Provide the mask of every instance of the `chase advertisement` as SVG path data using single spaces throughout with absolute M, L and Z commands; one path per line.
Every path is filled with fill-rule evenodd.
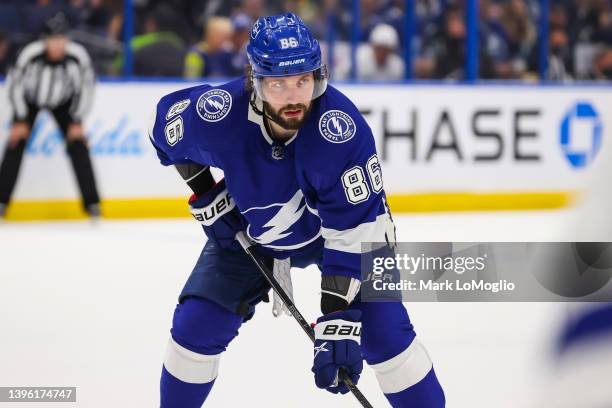
M 612 127 L 611 119 L 612 93 L 603 88 L 573 87 L 423 85 L 409 86 L 338 85 L 357 105 L 368 121 L 375 137 L 388 194 L 402 194 L 440 192 L 507 192 L 552 191 L 580 192 L 588 183 L 589 177 L 607 145 L 607 135 Z M 184 83 L 126 83 L 98 83 L 93 108 L 85 123 L 101 193 L 107 198 L 183 197 L 189 192 L 173 170 L 161 167 L 146 134 L 155 104 L 162 94 L 191 85 Z M 35 125 L 14 199 L 75 199 L 77 195 L 61 136 L 51 116 L 43 112 Z M 0 87 L 0 147 L 6 142 L 11 113 L 3 83 Z M 346 120 L 329 121 L 328 134 L 340 137 L 345 131 Z

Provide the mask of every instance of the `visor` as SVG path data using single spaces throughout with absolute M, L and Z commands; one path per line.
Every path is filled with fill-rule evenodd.
M 287 80 L 288 76 L 266 76 L 253 73 L 252 76 L 253 87 L 258 97 L 262 100 L 268 102 L 272 99 L 277 100 L 288 92 L 298 92 L 302 91 L 310 93 L 310 99 L 313 100 L 321 96 L 325 91 L 327 87 L 328 75 L 326 65 L 323 66 L 311 72 L 314 74 L 298 81 L 292 80 Z M 308 72 L 295 75 L 295 76 L 302 76 Z

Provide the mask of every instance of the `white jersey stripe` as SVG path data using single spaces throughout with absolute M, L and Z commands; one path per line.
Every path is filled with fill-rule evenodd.
M 20 69 L 15 69 L 9 76 L 8 82 L 9 96 L 10 99 L 17 118 L 24 119 L 27 117 L 28 111 L 26 102 L 25 97 L 25 90 L 21 78 L 23 73 Z
M 185 348 L 178 344 L 171 338 L 168 344 L 166 354 L 164 361 L 164 366 L 168 372 L 181 381 L 194 384 L 202 384 L 211 382 L 217 377 L 220 358 L 220 354 L 214 355 L 209 355 L 199 354 Z
M 54 67 L 52 73 L 52 80 L 50 86 L 51 90 L 50 91 L 50 95 L 48 101 L 48 106 L 57 106 L 59 103 L 64 85 L 63 77 L 62 79 L 61 75 L 63 70 L 58 67 Z
M 382 391 L 386 394 L 395 393 L 402 391 L 420 382 L 429 372 L 433 367 L 432 362 L 426 350 L 417 338 L 415 338 L 406 350 L 392 358 L 381 363 L 372 365 L 371 366 L 375 373 Z
M 301 248 L 311 243 L 317 239 L 321 236 L 320 230 L 317 234 L 310 239 L 296 244 L 283 246 L 281 245 L 276 245 L 266 244 L 261 246 L 263 246 L 267 248 L 278 250 L 292 250 Z M 257 242 L 252 238 L 249 234 L 249 238 L 254 242 Z M 248 234 L 248 230 L 247 228 L 247 232 Z
M 385 242 L 388 223 L 392 222 L 387 212 L 378 216 L 375 221 L 363 223 L 353 228 L 345 230 L 338 230 L 322 227 L 322 234 L 325 240 L 325 248 L 345 252 L 359 254 L 362 252 L 361 247 L 361 242 Z
M 47 106 L 48 96 L 49 98 L 50 91 L 52 68 L 47 66 L 43 68 L 40 78 L 38 91 L 37 98 L 37 102 L 38 106 L 43 107 Z

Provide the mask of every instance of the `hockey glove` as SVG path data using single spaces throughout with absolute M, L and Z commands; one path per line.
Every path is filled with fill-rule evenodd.
M 339 368 L 343 368 L 356 385 L 363 368 L 363 361 L 360 348 L 361 326 L 361 312 L 357 310 L 346 310 L 328 314 L 319 318 L 315 327 L 314 362 L 312 370 L 314 374 L 317 387 L 326 389 L 331 392 L 344 394 L 349 391 L 346 385 L 338 380 Z
M 193 194 L 189 201 L 190 210 L 195 219 L 202 224 L 204 231 L 208 238 L 218 244 L 221 248 L 228 249 L 241 250 L 240 246 L 234 238 L 237 232 L 246 229 L 246 221 L 237 208 L 233 199 L 226 188 L 225 180 L 223 178 L 207 192 L 198 197 Z

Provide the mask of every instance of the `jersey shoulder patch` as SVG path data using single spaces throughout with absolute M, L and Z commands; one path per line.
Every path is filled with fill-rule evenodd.
M 376 153 L 374 139 L 371 129 L 355 105 L 344 95 L 332 86 L 328 86 L 327 90 L 319 100 L 316 107 L 313 111 L 313 119 L 304 130 L 314 137 L 296 138 L 300 148 L 297 152 L 297 159 L 306 172 L 312 175 L 316 173 L 318 178 L 324 178 L 336 182 L 343 173 L 356 165 L 362 166 L 366 163 L 369 157 Z
M 328 86 L 327 90 L 321 98 L 319 103 L 318 110 L 317 130 L 322 139 L 326 142 L 337 144 L 344 144 L 352 140 L 351 144 L 355 144 L 355 139 L 361 139 L 372 134 L 362 115 L 352 101 L 338 90 L 332 86 Z
M 236 130 L 239 124 L 237 107 L 246 103 L 241 96 L 244 90 L 244 81 L 234 81 L 214 87 L 206 84 L 174 91 L 162 97 L 157 105 L 155 119 L 151 134 L 151 138 L 158 150 L 161 149 L 168 159 L 167 162 L 179 163 L 188 160 L 198 163 L 212 165 L 218 153 L 231 148 L 236 148 L 232 140 L 242 133 Z
M 227 90 L 219 88 L 214 88 L 206 91 L 199 96 L 196 107 L 197 112 L 201 119 L 208 122 L 217 122 L 223 120 L 229 113 L 232 107 L 232 95 Z
M 154 116 L 150 125 L 149 136 L 152 142 L 155 147 L 162 164 L 167 165 L 178 163 L 186 160 L 190 153 L 192 141 L 186 140 L 186 129 L 190 129 L 190 118 L 188 107 L 193 106 L 192 99 L 192 93 L 196 93 L 211 88 L 207 84 L 195 87 L 187 88 L 175 91 L 165 95 L 160 99 L 156 106 Z
M 191 101 L 190 99 L 184 99 L 174 103 L 168 110 L 166 114 L 166 120 L 169 120 L 175 116 L 180 114 L 187 109 L 188 106 L 190 105 Z
M 209 88 L 197 96 L 196 110 L 199 117 L 205 122 L 220 123 L 232 122 L 235 117 L 233 110 L 236 110 L 237 105 L 241 105 L 244 94 L 245 96 L 244 81 L 243 77 L 216 87 Z
M 201 91 L 211 88 L 207 85 L 195 87 L 187 88 L 176 91 L 163 96 L 157 104 L 155 124 L 151 133 L 160 148 L 163 142 L 169 146 L 175 146 L 183 137 L 185 127 L 189 121 L 186 111 L 192 104 L 192 93 Z
M 324 139 L 332 143 L 342 143 L 346 142 L 355 136 L 357 129 L 355 122 L 349 114 L 341 110 L 335 109 L 331 109 L 323 113 L 320 118 L 318 124 L 319 132 Z

